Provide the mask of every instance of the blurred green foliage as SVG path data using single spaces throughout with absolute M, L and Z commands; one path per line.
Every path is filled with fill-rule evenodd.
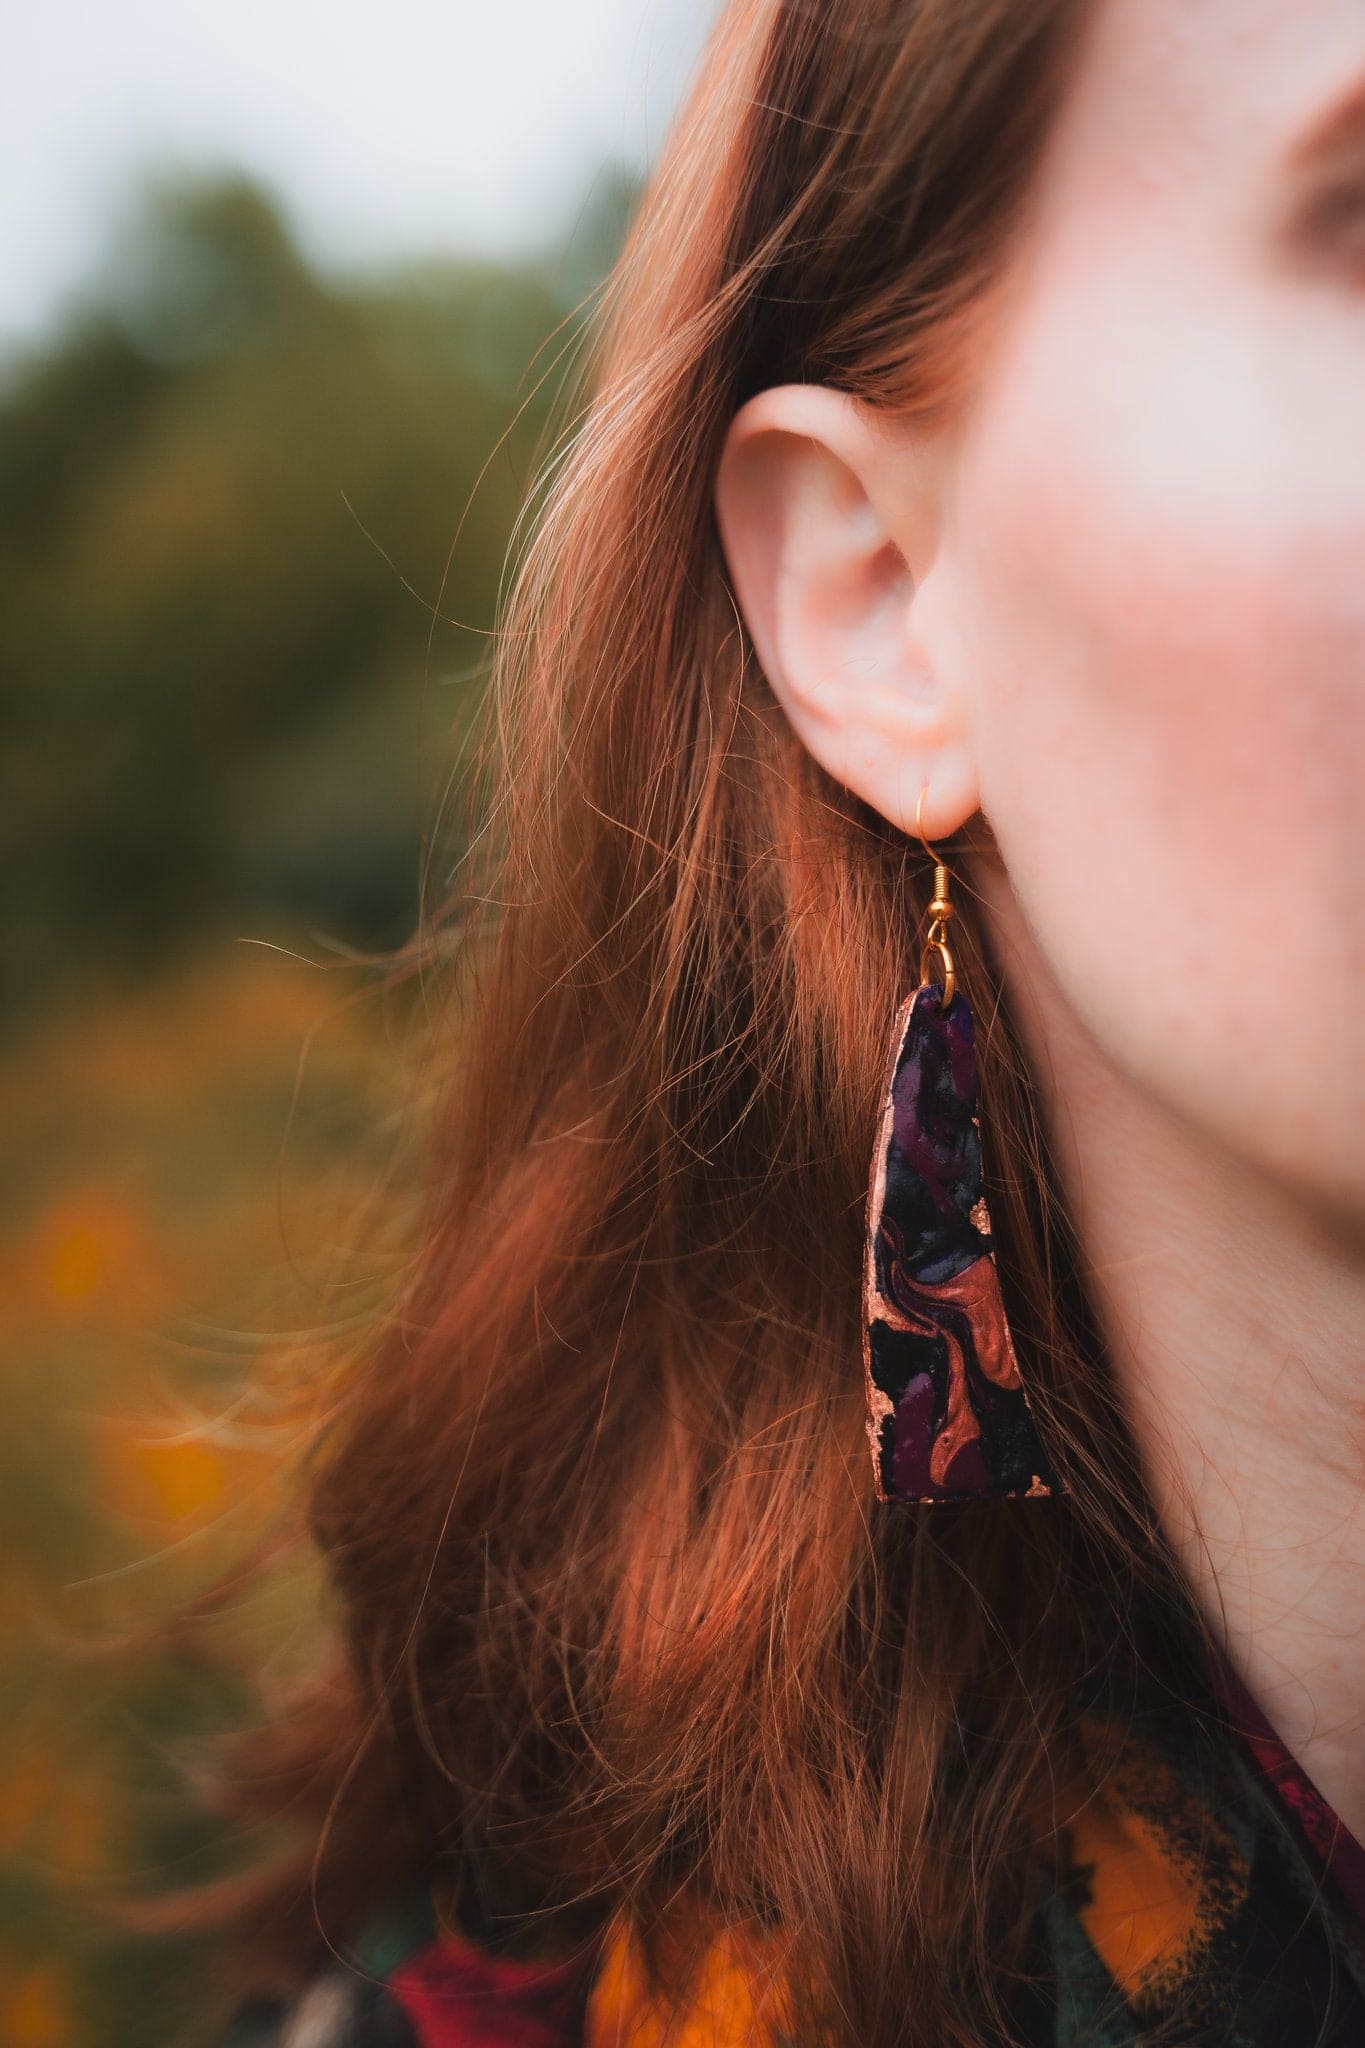
M 145 968 L 195 924 L 239 915 L 313 924 L 359 945 L 389 943 L 411 922 L 420 843 L 484 659 L 504 557 L 583 318 L 578 301 L 609 265 L 633 196 L 625 174 L 603 173 L 569 246 L 539 265 L 444 261 L 350 287 L 323 278 L 306 262 L 270 197 L 246 181 L 146 189 L 101 277 L 43 355 L 10 365 L 0 396 L 0 855 L 10 884 L 0 899 L 0 1014 L 24 1007 L 88 963 Z
M 407 1086 L 388 1026 L 348 953 L 388 947 L 412 928 L 425 845 L 480 689 L 510 537 L 555 432 L 590 293 L 611 263 L 636 195 L 628 176 L 601 174 L 569 245 L 520 266 L 445 260 L 366 280 L 325 278 L 306 259 L 271 196 L 244 180 L 147 186 L 100 273 L 44 349 L 0 369 L 0 993 L 0 1278 L 5 1421 L 0 1447 L 0 2048 L 182 2048 L 208 1995 L 197 1941 L 124 1929 L 101 1902 L 186 1885 L 241 1864 L 258 1845 L 208 1816 L 194 1790 L 210 1735 L 244 1713 L 247 1697 L 207 1648 L 275 1681 L 310 1649 L 318 1606 L 316 1571 L 296 1561 L 229 1601 L 201 1643 L 172 1620 L 241 1557 L 278 1509 L 280 1440 L 256 1387 L 263 1358 L 299 1363 L 383 1294 L 387 1257 L 351 1258 L 354 1224 L 390 1169 Z M 239 935 L 322 957 L 314 970 Z

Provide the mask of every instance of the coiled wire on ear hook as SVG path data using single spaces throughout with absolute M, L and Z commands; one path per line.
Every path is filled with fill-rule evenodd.
M 951 951 L 947 944 L 948 923 L 955 911 L 949 895 L 950 871 L 925 839 L 921 824 L 922 804 L 929 785 L 925 783 L 920 790 L 916 808 L 916 832 L 935 867 L 934 897 L 929 906 L 930 921 L 922 946 L 919 968 L 922 987 L 930 985 L 929 963 L 931 955 L 938 954 L 943 991 L 939 1005 L 940 1010 L 946 1010 L 952 1003 L 957 982 Z

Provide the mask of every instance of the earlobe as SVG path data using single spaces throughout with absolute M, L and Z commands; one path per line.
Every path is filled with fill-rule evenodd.
M 903 435 L 850 395 L 825 386 L 785 385 L 758 393 L 731 421 L 715 482 L 717 521 L 732 587 L 759 661 L 797 736 L 828 772 L 904 831 L 913 832 L 916 801 L 927 784 L 922 818 L 929 836 L 945 836 L 967 820 L 979 802 L 963 708 L 916 628 L 916 556 L 932 523 L 934 465 L 903 445 Z

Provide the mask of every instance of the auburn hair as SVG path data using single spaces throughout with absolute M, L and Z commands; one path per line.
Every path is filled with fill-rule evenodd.
M 518 541 L 500 616 L 468 802 L 478 828 L 408 961 L 447 992 L 418 1226 L 390 1311 L 334 1376 L 305 1460 L 308 1518 L 336 1596 L 338 1656 L 252 1751 L 255 1781 L 311 1789 L 320 1819 L 249 1915 L 258 1950 L 299 1968 L 408 1879 L 443 1881 L 462 1910 L 533 1949 L 558 1954 L 622 1917 L 661 1970 L 666 1926 L 775 1925 L 800 1946 L 793 2038 L 867 2048 L 983 2042 L 1005 2025 L 1050 1797 L 1077 1764 L 1077 1704 L 1101 1672 L 1147 1656 L 1144 1615 L 1187 1615 L 1094 1322 L 1006 995 L 971 913 L 971 875 L 989 827 L 980 817 L 943 847 L 957 880 L 959 976 L 978 1018 L 987 1189 L 1006 1304 L 1036 1414 L 1071 1489 L 1066 1498 L 918 1509 L 876 1502 L 864 1420 L 860 1294 L 868 1168 L 891 1023 L 915 971 L 932 870 L 922 849 L 821 771 L 792 732 L 759 666 L 729 587 L 711 496 L 726 425 L 751 393 L 788 379 L 832 384 L 890 412 L 942 415 L 958 403 L 1089 9 L 1072 0 L 730 0 L 716 24 L 595 316 L 580 411 Z

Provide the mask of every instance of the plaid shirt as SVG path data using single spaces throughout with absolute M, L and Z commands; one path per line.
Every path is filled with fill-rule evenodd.
M 1217 1694 L 1234 1730 L 1214 1751 L 1189 1737 L 1190 1722 L 1164 1708 L 1140 1706 L 1111 1730 L 1090 1716 L 1088 1733 L 1118 1757 L 1101 1791 L 1058 1836 L 1056 1865 L 1032 1930 L 1039 1981 L 1019 2003 L 1012 2022 L 1019 2048 L 1134 2048 L 1178 2012 L 1171 2041 L 1209 2048 L 1365 2048 L 1365 1850 L 1344 1828 L 1229 1670 L 1216 1675 Z M 666 2048 L 783 2048 L 779 1974 L 758 1938 L 734 1930 L 714 1944 L 703 1981 L 685 2012 L 665 2012 L 652 2004 L 630 1936 L 612 1927 L 589 1963 L 532 1964 L 438 1928 L 425 1896 L 359 1945 L 354 1966 L 321 1975 L 290 2005 L 242 2012 L 224 2048 Z

